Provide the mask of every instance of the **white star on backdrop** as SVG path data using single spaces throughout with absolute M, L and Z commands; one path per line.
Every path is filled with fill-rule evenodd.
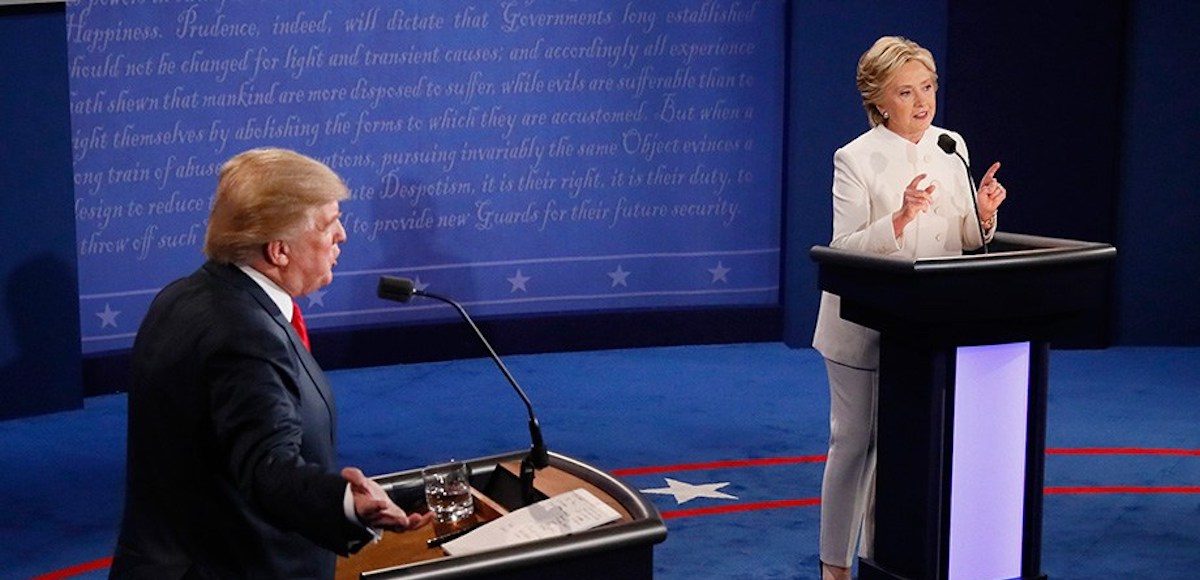
M 323 299 L 324 295 L 329 291 L 325 290 L 316 290 L 307 295 L 308 301 L 308 308 L 312 308 L 314 305 L 318 305 L 324 307 Z
M 622 265 L 619 264 L 617 269 L 614 271 L 606 273 L 612 280 L 611 288 L 619 285 L 624 287 L 628 287 L 627 283 L 627 279 L 631 272 L 624 271 Z
M 104 311 L 95 313 L 101 319 L 101 329 L 110 326 L 117 327 L 116 317 L 122 312 L 118 310 L 112 310 L 109 304 L 106 302 Z
M 531 277 L 523 275 L 520 269 L 518 269 L 513 277 L 507 278 L 507 280 L 512 286 L 510 293 L 519 290 L 527 292 L 526 284 L 531 278 Z
M 728 267 L 724 267 L 722 262 L 718 261 L 717 267 L 708 270 L 712 275 L 712 279 L 711 283 L 716 283 L 717 281 L 728 282 L 726 275 L 732 270 Z
M 429 285 L 429 283 L 423 283 L 418 275 L 413 278 L 413 286 L 415 290 L 420 291 L 424 291 Z
M 738 499 L 737 497 L 717 490 L 728 485 L 729 482 L 698 484 L 692 484 L 668 478 L 664 478 L 669 487 L 639 490 L 645 493 L 671 495 L 675 498 L 677 505 L 682 504 L 697 498 L 732 499 Z

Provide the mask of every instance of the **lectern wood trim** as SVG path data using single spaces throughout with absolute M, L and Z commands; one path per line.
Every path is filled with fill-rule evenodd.
M 538 491 L 549 497 L 580 488 L 587 490 L 622 515 L 618 521 L 573 535 L 501 548 L 491 551 L 450 557 L 439 547 L 430 548 L 426 544 L 432 537 L 499 517 L 508 510 L 481 491 L 497 480 L 509 482 L 515 479 L 523 452 L 467 461 L 471 473 L 472 493 L 478 503 L 476 513 L 454 526 L 436 525 L 405 533 L 385 532 L 382 539 L 348 558 L 339 558 L 336 579 L 486 577 L 540 577 L 545 570 L 571 571 L 578 567 L 577 561 L 613 558 L 627 568 L 627 577 L 650 577 L 652 573 L 652 545 L 665 539 L 666 529 L 656 509 L 636 491 L 600 470 L 559 454 L 551 453 L 551 466 L 537 472 L 534 482 Z M 401 495 L 412 497 L 421 487 L 418 469 L 377 477 L 377 481 L 394 497 Z

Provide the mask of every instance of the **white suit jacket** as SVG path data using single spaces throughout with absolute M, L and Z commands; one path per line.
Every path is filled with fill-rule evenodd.
M 957 156 L 947 154 L 937 146 L 938 137 L 946 132 L 957 141 L 957 150 L 969 160 L 965 143 L 958 134 L 931 125 L 919 143 L 914 144 L 881 125 L 869 130 L 834 153 L 833 210 L 833 236 L 830 247 L 884 255 L 901 256 L 913 259 L 960 254 L 964 248 L 973 249 L 981 246 L 967 173 Z M 823 291 L 813 345 L 827 359 L 852 367 L 874 370 L 878 368 L 878 332 L 840 318 L 840 298 Z M 893 234 L 892 215 L 902 206 L 904 190 L 914 177 L 923 173 L 928 176 L 917 185 L 923 188 L 935 183 L 931 207 L 906 226 L 900 239 Z

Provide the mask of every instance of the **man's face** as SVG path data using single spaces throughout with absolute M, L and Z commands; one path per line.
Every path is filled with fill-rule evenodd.
M 339 203 L 335 200 L 314 208 L 310 213 L 310 222 L 295 236 L 287 241 L 289 252 L 285 278 L 287 282 L 286 289 L 295 296 L 306 295 L 332 282 L 333 276 L 332 270 L 340 253 L 339 244 L 346 240 L 346 233 L 340 221 Z

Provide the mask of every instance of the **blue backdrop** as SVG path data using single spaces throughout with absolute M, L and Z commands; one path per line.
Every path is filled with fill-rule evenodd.
M 783 192 L 784 233 L 768 228 L 750 235 L 784 237 L 784 339 L 793 346 L 807 346 L 816 309 L 816 286 L 807 246 L 828 242 L 830 153 L 866 128 L 853 86 L 853 61 L 877 35 L 888 33 L 908 34 L 933 50 L 941 66 L 943 124 L 964 133 L 977 157 L 1001 159 L 1013 193 L 1004 210 L 1003 229 L 1112 242 L 1119 248 L 1112 303 L 1114 341 L 1119 344 L 1200 344 L 1200 311 L 1193 300 L 1200 290 L 1200 261 L 1192 258 L 1200 238 L 1189 170 L 1198 150 L 1191 144 L 1200 129 L 1200 117 L 1188 113 L 1197 78 L 1195 54 L 1200 40 L 1186 25 L 1200 18 L 1200 3 L 1121 2 L 1089 4 L 1089 10 L 1075 10 L 1074 4 L 1041 6 L 1033 19 L 1025 6 L 969 0 L 925 0 L 900 7 L 866 0 L 840 3 L 800 0 L 757 4 L 757 30 L 746 34 L 756 42 L 756 56 L 747 63 L 765 84 L 772 65 L 779 93 L 787 91 L 787 106 L 770 109 L 770 91 L 738 91 L 737 98 L 753 99 L 756 119 L 784 108 L 788 117 L 751 135 L 757 144 L 785 134 L 787 148 L 777 158 L 761 149 L 763 166 L 778 158 L 776 174 L 754 174 L 755 191 Z M 89 336 L 102 338 L 86 343 L 92 354 L 84 364 L 85 382 L 94 386 L 105 373 L 118 375 L 104 388 L 123 389 L 120 338 L 103 337 L 131 333 L 148 293 L 170 278 L 186 273 L 201 260 L 197 247 L 157 248 L 140 263 L 126 240 L 126 256 L 106 266 L 111 274 L 81 263 L 80 275 L 109 280 L 108 286 L 82 286 L 83 300 L 73 291 L 79 242 L 74 231 L 95 233 L 98 217 L 80 218 L 71 191 L 71 138 L 85 136 L 67 125 L 72 106 L 66 83 L 71 70 L 103 72 L 104 60 L 68 58 L 66 17 L 61 4 L 28 8 L 0 7 L 1 66 L 7 82 L 0 103 L 3 124 L 4 256 L 0 261 L 5 312 L 0 313 L 0 357 L 6 369 L 3 385 L 4 409 L 20 414 L 81 405 L 78 362 L 81 323 Z M 777 311 L 763 310 L 754 318 L 735 306 L 714 324 L 710 306 L 676 309 L 678 327 L 648 325 L 634 314 L 657 314 L 670 308 L 646 308 L 620 313 L 609 309 L 609 293 L 634 294 L 658 268 L 635 269 L 641 262 L 596 262 L 600 298 L 483 305 L 479 308 L 511 309 L 521 332 L 491 335 L 508 352 L 525 351 L 531 339 L 546 348 L 596 348 L 647 343 L 630 338 L 653 334 L 665 343 L 701 342 L 714 328 L 765 327 L 774 333 Z M 544 299 L 548 280 L 537 257 L 514 253 L 510 264 L 477 264 L 480 280 L 454 280 L 474 301 Z M 654 44 L 664 32 L 670 42 L 723 42 L 725 26 L 740 31 L 737 22 L 694 26 L 695 35 L 668 30 L 665 16 L 657 18 L 651 30 L 645 19 L 625 22 L 624 3 L 612 3 L 613 21 L 604 35 L 583 26 L 581 35 L 562 33 L 556 43 L 590 44 L 594 38 Z M 361 231 L 353 236 L 346 251 L 378 261 L 380 272 L 412 274 L 441 288 L 453 268 L 405 270 L 420 265 L 400 259 L 440 249 L 402 238 L 398 232 L 379 232 L 373 242 Z M 177 154 L 170 190 L 156 191 L 157 184 L 120 183 L 100 186 L 107 205 L 143 200 L 143 196 L 162 195 L 167 201 L 177 188 L 177 200 L 208 198 L 213 177 L 188 175 L 202 171 Z M 321 33 L 302 34 L 306 27 L 319 27 L 328 6 L 277 3 L 251 19 L 264 38 L 283 36 L 306 52 Z M 72 50 L 123 51 L 160 39 L 134 39 L 144 22 L 132 16 L 121 19 L 104 36 L 75 27 Z M 372 266 L 343 267 L 337 281 L 314 314 L 336 314 L 313 322 L 332 330 L 354 317 L 341 315 L 355 278 L 373 280 Z M 324 364 L 329 353 L 340 354 L 342 364 L 356 364 L 365 348 L 383 341 L 345 325 L 346 336 L 317 330 Z M 191 4 L 210 7 L 189 25 L 208 33 L 231 34 L 232 12 L 244 2 L 225 2 L 229 15 L 219 19 L 214 3 L 174 3 L 181 14 Z M 157 147 L 124 147 L 116 166 L 135 169 L 118 177 L 136 178 L 139 163 L 150 172 L 167 164 Z M 389 149 L 447 147 L 455 135 L 448 127 L 439 138 L 399 134 L 364 153 Z M 111 123 L 114 133 L 128 123 L 145 128 L 164 127 L 164 111 L 109 113 L 90 113 Z M 747 273 L 721 255 L 717 263 L 699 264 L 697 287 L 723 290 L 726 282 L 712 280 L 717 266 L 733 268 L 725 278 L 731 286 Z M 587 235 L 572 237 L 563 225 L 557 258 L 597 250 L 602 257 L 626 250 L 579 248 L 589 238 L 600 247 L 613 242 Z M 387 213 L 380 199 L 359 198 L 346 205 L 363 219 L 401 219 L 401 203 Z M 186 241 L 202 210 L 160 218 L 178 231 L 155 231 L 154 236 Z M 197 92 L 238 92 L 229 75 L 222 84 L 213 70 L 190 73 Z M 238 124 L 254 116 L 259 130 L 269 115 L 286 125 L 285 105 L 246 105 Z M 763 48 L 779 34 L 764 15 L 782 16 L 785 11 L 788 54 L 768 55 Z M 544 235 L 520 226 L 505 226 L 506 235 L 479 233 L 489 249 L 498 238 L 527 239 L 536 244 Z M 94 75 L 85 79 L 117 90 L 104 96 L 105 104 L 120 99 L 120 90 L 134 90 L 140 78 L 105 79 Z M 408 114 L 415 98 L 398 94 L 373 109 L 359 101 L 357 107 L 373 115 L 382 109 Z M 192 39 L 175 39 L 164 50 L 180 68 L 193 55 Z M 508 35 L 521 47 L 538 40 L 526 32 L 479 34 L 480 46 L 494 46 Z M 383 192 L 387 172 L 355 176 L 356 167 L 339 167 L 357 189 L 374 178 L 376 191 Z M 113 218 L 99 241 L 144 236 L 145 229 L 116 234 L 127 217 Z M 331 67 L 307 65 L 296 80 L 284 74 L 279 83 L 308 83 Z M 573 145 L 613 137 L 602 128 L 570 133 Z M 410 168 L 421 175 L 427 192 L 439 184 L 435 166 L 415 164 Z M 549 148 L 550 137 L 569 132 L 513 126 Z M 725 227 L 696 219 L 694 230 L 699 244 Z M 578 316 L 556 316 L 555 310 L 592 311 L 587 320 L 609 325 L 579 329 Z M 665 140 L 702 125 L 681 120 L 663 128 Z M 466 73 L 445 62 L 425 77 L 461 78 Z M 334 163 L 352 163 L 338 147 L 315 153 Z M 579 110 L 588 110 L 584 97 L 555 100 L 543 94 L 525 101 L 578 103 Z M 611 70 L 614 79 L 634 72 L 594 63 L 569 70 Z M 140 61 L 121 61 L 121 73 L 144 71 L 150 52 Z M 394 13 L 375 16 L 376 30 L 361 36 L 382 35 Z M 343 14 L 342 29 L 324 34 L 346 39 L 345 22 L 367 13 Z M 533 106 L 520 99 L 488 101 L 513 109 Z M 626 172 L 646 173 L 658 166 L 629 162 Z M 451 266 L 463 262 L 452 254 L 425 266 Z M 473 139 L 500 138 L 496 129 L 471 131 Z M 749 127 L 750 119 L 732 119 L 709 125 Z M 660 90 L 656 107 L 647 106 L 647 116 L 660 113 L 666 97 Z M 671 158 L 663 163 L 685 167 L 703 160 Z M 173 34 L 182 23 L 177 19 L 158 30 L 161 35 Z M 600 164 L 581 160 L 569 166 L 585 176 L 587 167 Z M 425 116 L 467 106 L 450 101 Z M 335 51 L 350 52 L 345 43 L 325 49 L 325 63 Z M 275 141 L 304 149 L 303 136 Z M 733 2 L 687 4 L 699 13 L 705 5 L 731 7 Z M 389 313 L 356 315 L 371 320 L 402 316 Z M 166 91 L 145 95 L 165 107 Z M 526 291 L 514 290 L 512 281 L 527 276 Z M 673 76 L 679 66 L 649 63 Z M 513 8 L 552 7 L 549 3 L 528 4 L 521 0 Z M 735 295 L 700 295 L 702 299 L 753 298 Z M 560 172 L 565 170 L 546 157 L 543 168 Z M 569 200 L 569 192 L 559 190 L 542 195 Z M 636 307 L 637 296 L 623 296 L 621 304 Z M 415 41 L 408 41 L 387 50 L 411 50 Z M 207 122 L 220 118 L 211 106 L 204 114 Z M 498 96 L 474 95 L 474 106 Z M 504 17 L 489 17 L 490 27 L 499 28 Z M 587 190 L 577 196 L 599 198 L 599 191 Z M 498 76 L 498 67 L 483 67 L 483 73 Z M 477 166 L 472 187 L 482 188 Z M 404 312 L 415 321 L 429 313 Z M 754 4 L 743 0 L 736 4 L 744 11 Z M 396 236 L 395 242 L 382 243 L 379 236 Z M 140 6 L 137 14 L 153 14 L 150 7 Z M 247 146 L 258 142 L 249 139 L 230 143 Z M 711 106 L 722 93 L 710 90 Z M 655 233 L 669 229 L 649 222 Z M 147 263 L 170 264 L 160 271 Z M 145 294 L 117 296 L 132 289 Z M 287 50 L 277 55 L 283 68 Z M 731 161 L 725 168 L 739 167 L 742 161 Z M 124 284 L 125 276 L 142 283 Z M 118 107 L 133 106 L 126 97 Z M 96 155 L 114 151 L 92 148 Z M 655 3 L 656 15 L 667 10 Z M 216 161 L 228 156 L 208 153 Z M 626 287 L 616 282 L 625 273 Z M 110 9 L 97 7 L 89 15 Z
M 83 406 L 80 362 L 76 262 L 73 246 L 72 192 L 67 89 L 63 6 L 0 7 L 0 77 L 4 83 L 0 98 L 0 305 L 0 419 Z
M 408 275 L 421 287 L 455 296 L 481 315 L 683 306 L 779 303 L 783 7 L 779 2 L 521 2 L 279 2 L 173 3 L 132 8 L 82 2 L 69 5 L 67 19 L 76 191 L 75 207 L 84 352 L 127 348 L 152 295 L 167 282 L 197 267 L 215 175 L 224 159 L 247 148 L 271 145 L 292 148 L 321 159 L 346 178 L 352 197 L 341 207 L 349 237 L 333 284 L 301 301 L 315 329 L 453 315 L 439 305 L 392 307 L 373 296 L 378 274 Z
M 1123 79 L 1124 107 L 1120 122 L 1120 159 L 1116 178 L 1120 193 L 1115 203 L 1117 245 L 1121 251 L 1115 288 L 1117 340 L 1123 344 L 1200 345 L 1200 259 L 1196 256 L 1200 241 L 1200 210 L 1197 205 L 1194 171 L 1200 164 L 1200 148 L 1195 144 L 1200 131 L 1200 115 L 1194 113 L 1194 104 L 1200 72 L 1200 61 L 1192 56 L 1200 52 L 1200 36 L 1194 34 L 1195 23 L 1200 22 L 1200 4 L 1192 2 L 1134 2 L 1128 11 L 1126 55 L 1121 62 L 1100 63 L 1102 69 Z

